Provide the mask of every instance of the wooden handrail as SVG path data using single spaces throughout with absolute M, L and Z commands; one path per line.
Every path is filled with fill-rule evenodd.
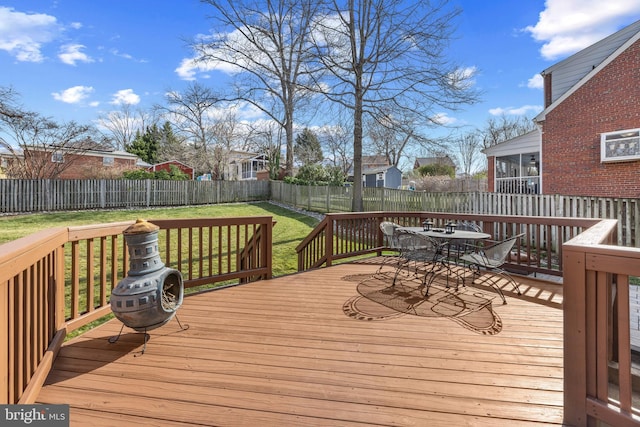
M 470 221 L 478 224 L 496 240 L 524 232 L 526 235 L 524 243 L 519 243 L 515 249 L 518 254 L 517 259 L 510 260 L 506 267 L 519 271 L 562 276 L 562 243 L 577 235 L 582 231 L 598 223 L 598 219 L 574 218 L 560 218 L 494 215 L 455 214 L 436 212 L 377 212 L 328 214 L 297 247 L 299 271 L 331 265 L 335 261 L 368 254 L 381 253 L 383 241 L 379 226 L 382 221 L 392 221 L 404 226 L 419 226 L 426 219 L 432 219 L 439 228 L 449 221 Z
M 108 297 L 111 290 L 126 274 L 128 266 L 128 253 L 122 233 L 134 220 L 116 223 L 91 225 L 45 230 L 0 246 L 0 341 L 9 345 L 0 348 L 1 381 L 0 386 L 0 403 L 33 403 L 67 333 L 111 313 Z M 249 281 L 272 277 L 272 229 L 275 224 L 271 216 L 254 217 L 149 220 L 161 228 L 159 238 L 166 263 L 183 272 L 185 288 L 229 281 Z
M 640 248 L 613 246 L 617 239 L 617 220 L 604 220 L 564 244 L 564 360 L 564 421 L 569 425 L 581 426 L 594 425 L 598 422 L 619 426 L 637 426 L 640 422 L 639 408 L 634 408 L 633 376 L 631 368 L 630 307 L 629 287 L 631 277 L 640 277 Z M 615 387 L 617 392 L 610 393 Z

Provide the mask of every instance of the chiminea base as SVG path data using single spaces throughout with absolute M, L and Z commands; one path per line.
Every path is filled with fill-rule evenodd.
M 141 331 L 137 329 L 133 329 L 138 333 L 144 335 L 143 347 L 140 353 L 140 356 L 144 354 L 146 350 L 146 346 L 151 336 L 147 332 L 147 330 Z M 110 337 L 107 341 L 111 344 L 115 344 L 118 341 L 122 334 L 123 330 L 126 325 L 123 323 L 119 332 L 117 336 Z M 180 331 L 184 331 L 189 329 L 189 325 L 187 324 L 183 326 L 179 319 L 177 315 L 174 315 L 174 317 L 178 323 L 179 327 L 180 327 Z M 139 355 L 134 355 L 135 358 Z

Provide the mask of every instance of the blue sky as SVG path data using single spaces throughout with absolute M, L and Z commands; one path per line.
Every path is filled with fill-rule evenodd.
M 195 0 L 26 0 L 0 1 L 0 86 L 11 86 L 20 94 L 23 106 L 62 121 L 75 120 L 82 123 L 90 122 L 125 103 L 143 109 L 162 101 L 163 92 L 185 88 L 187 76 L 213 87 L 228 80 L 221 71 L 200 72 L 185 67 L 192 56 L 187 41 L 200 34 L 208 33 L 212 23 L 205 18 L 213 9 Z M 492 115 L 511 114 L 532 116 L 541 110 L 543 100 L 540 72 L 569 55 L 640 19 L 640 0 L 595 1 L 591 0 L 450 0 L 463 10 L 457 22 L 456 38 L 451 43 L 451 57 L 462 66 L 477 68 L 476 87 L 483 92 L 483 101 L 461 112 L 441 112 L 448 123 L 480 128 Z

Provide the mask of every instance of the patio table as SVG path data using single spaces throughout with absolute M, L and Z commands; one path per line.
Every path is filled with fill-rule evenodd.
M 457 240 L 471 240 L 475 241 L 488 239 L 492 236 L 486 233 L 464 230 L 456 230 L 452 233 L 448 233 L 443 229 L 436 228 L 426 231 L 421 227 L 399 227 L 396 231 L 416 234 L 431 239 L 435 242 L 436 246 L 443 251 L 436 251 L 436 255 L 432 261 L 432 266 L 425 274 L 423 281 L 423 285 L 425 285 L 425 297 L 428 296 L 428 290 L 435 277 L 435 273 L 444 268 L 447 272 L 447 287 L 449 287 L 449 277 L 455 276 L 457 286 L 460 274 L 452 269 L 450 262 L 451 255 L 450 250 L 452 241 Z M 427 284 L 427 277 L 430 278 Z M 438 252 L 443 254 L 438 256 Z M 442 256 L 445 252 L 447 256 Z

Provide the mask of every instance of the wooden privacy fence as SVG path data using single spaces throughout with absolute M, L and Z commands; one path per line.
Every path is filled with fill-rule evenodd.
M 564 217 L 610 219 L 618 219 L 617 230 L 618 244 L 624 246 L 640 246 L 640 199 L 608 198 L 553 195 L 491 193 L 484 192 L 442 193 L 432 193 L 382 188 L 364 188 L 363 201 L 364 211 L 375 211 L 418 212 L 422 211 L 461 214 L 526 216 L 543 217 Z M 271 183 L 271 199 L 301 208 L 326 213 L 351 211 L 352 188 L 346 187 L 326 187 L 298 186 L 277 181 Z
M 256 201 L 269 199 L 312 211 L 326 213 L 351 211 L 353 192 L 351 187 L 321 186 L 305 186 L 290 184 L 280 181 L 167 181 L 145 180 L 141 181 L 119 180 L 0 180 L 0 213 L 17 213 L 70 210 L 174 206 Z M 617 232 L 618 244 L 624 246 L 640 246 L 640 199 L 606 198 L 574 196 L 475 192 L 450 192 L 432 193 L 382 188 L 363 188 L 364 211 L 431 212 L 470 214 L 618 219 Z
M 0 342 L 4 343 L 0 348 L 0 404 L 32 403 L 48 373 L 66 334 L 110 313 L 108 302 L 111 290 L 125 275 L 128 264 L 128 253 L 122 233 L 133 221 L 116 223 L 52 229 L 43 231 L 0 246 Z M 183 276 L 185 288 L 206 285 L 272 278 L 272 234 L 273 220 L 271 216 L 256 217 L 150 220 L 160 227 L 159 246 L 161 256 L 166 266 L 180 270 Z
M 269 181 L 179 181 L 145 180 L 24 180 L 0 179 L 0 213 L 18 213 L 52 211 L 143 207 L 176 206 L 254 201 L 269 199 Z

